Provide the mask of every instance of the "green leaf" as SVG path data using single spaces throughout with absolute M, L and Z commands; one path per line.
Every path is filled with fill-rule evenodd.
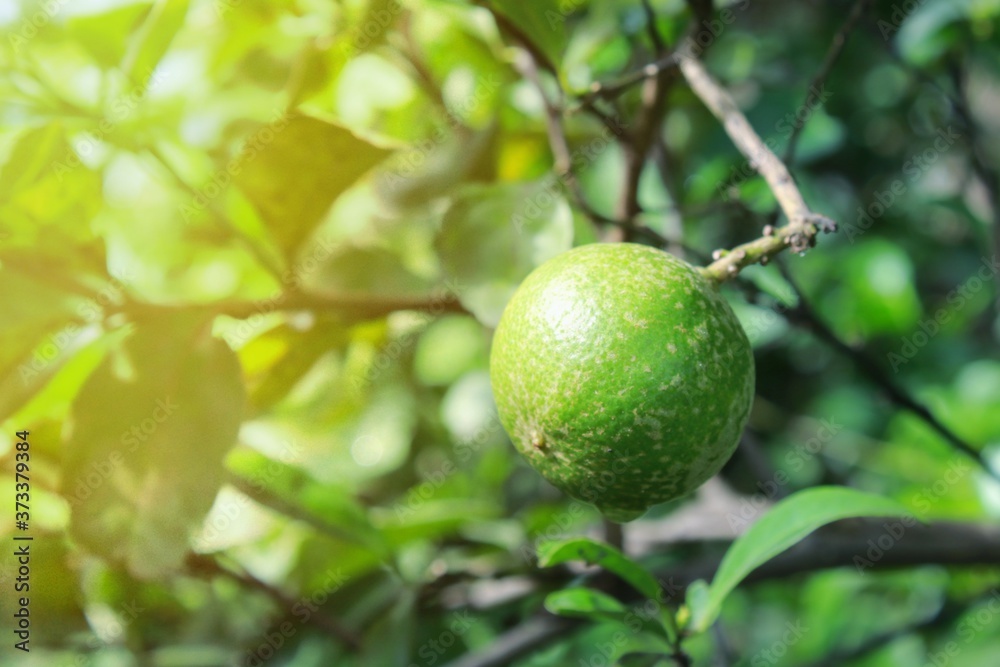
M 563 8 L 566 4 L 572 7 L 572 3 L 555 2 L 554 0 L 544 0 L 533 2 L 521 2 L 517 0 L 494 0 L 489 4 L 529 39 L 534 46 L 541 50 L 555 68 L 558 68 L 562 55 L 567 43 L 567 32 L 565 28 L 567 15 Z
M 602 592 L 587 588 L 575 587 L 552 592 L 546 598 L 544 604 L 546 609 L 554 614 L 563 616 L 593 618 L 599 620 L 613 619 L 618 621 L 627 612 L 627 608 L 616 599 Z
M 95 243 L 88 224 L 102 206 L 102 178 L 82 164 L 68 141 L 65 128 L 60 123 L 49 123 L 21 134 L 0 173 L 0 233 L 7 234 L 6 243 L 16 247 L 30 247 L 33 254 L 56 254 L 55 248 L 59 248 L 60 269 L 68 269 L 73 253 L 65 253 L 64 244 Z
M 312 117 L 298 115 L 279 120 L 258 131 L 247 145 L 242 156 L 242 170 L 235 181 L 258 210 L 288 256 L 292 256 L 321 220 L 337 197 L 388 155 L 389 151 L 375 146 L 341 127 Z
M 302 279 L 307 291 L 340 295 L 356 294 L 368 296 L 381 296 L 388 298 L 407 296 L 428 295 L 431 287 L 429 283 L 416 275 L 404 266 L 400 257 L 391 251 L 377 247 L 362 247 L 347 245 L 334 250 L 316 271 L 310 273 Z
M 103 68 L 109 68 L 119 65 L 124 57 L 127 49 L 128 37 L 139 24 L 149 14 L 151 7 L 138 2 L 95 14 L 77 15 L 69 17 L 66 22 L 67 31 L 73 40 L 85 48 Z
M 224 476 L 224 455 L 235 442 L 246 400 L 237 358 L 224 343 L 212 338 L 205 319 L 172 314 L 144 318 L 122 348 L 110 354 L 85 383 L 73 404 L 65 448 L 65 472 L 63 491 L 71 506 L 71 534 L 86 549 L 124 564 L 138 578 L 155 578 L 179 568 L 188 550 L 190 532 L 209 511 Z
M 574 560 L 582 560 L 592 565 L 597 565 L 615 574 L 628 583 L 647 598 L 659 601 L 662 596 L 662 589 L 654 577 L 644 568 L 627 557 L 613 546 L 587 538 L 577 537 L 565 540 L 542 543 L 538 548 L 538 561 L 540 567 L 550 567 Z
M 134 36 L 122 62 L 122 70 L 133 84 L 140 86 L 145 84 L 169 48 L 175 37 L 183 25 L 189 8 L 190 0 L 158 0 Z
M 543 182 L 468 187 L 461 191 L 445 215 L 436 243 L 437 251 L 446 271 L 459 285 L 458 296 L 463 305 L 489 326 L 495 326 L 507 302 L 522 280 L 536 267 L 548 259 L 571 248 L 573 243 L 573 220 L 570 208 L 552 182 Z
M 688 600 L 692 615 L 692 628 L 702 633 L 714 623 L 728 594 L 748 575 L 759 566 L 796 544 L 821 526 L 844 518 L 905 515 L 910 513 L 896 501 L 845 487 L 816 487 L 799 492 L 781 501 L 731 545 L 718 569 L 705 597 L 701 585 L 688 593 Z

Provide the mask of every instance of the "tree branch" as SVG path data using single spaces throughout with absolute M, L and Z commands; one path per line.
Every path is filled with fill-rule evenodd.
M 207 314 L 225 315 L 238 319 L 248 319 L 256 315 L 263 315 L 279 312 L 307 310 L 319 312 L 338 312 L 350 318 L 373 319 L 399 311 L 408 310 L 436 313 L 453 313 L 468 314 L 454 294 L 449 293 L 436 297 L 413 297 L 397 296 L 389 297 L 360 293 L 326 294 L 307 294 L 299 292 L 285 292 L 273 298 L 259 301 L 238 301 L 193 305 L 189 304 L 167 305 L 131 302 L 109 312 L 143 314 L 153 312 L 167 312 L 174 309 L 189 312 L 202 310 Z
M 193 573 L 205 576 L 221 576 L 233 579 L 247 589 L 256 590 L 268 596 L 281 606 L 287 614 L 292 614 L 301 601 L 294 598 L 283 591 L 243 571 L 237 571 L 224 566 L 211 557 L 192 554 L 187 558 L 187 566 Z M 315 610 L 308 618 L 307 622 L 319 630 L 343 643 L 350 649 L 356 651 L 360 649 L 362 644 L 360 637 L 351 630 L 345 627 L 336 619 L 329 616 L 321 610 Z
M 872 0 L 856 0 L 847 18 L 835 35 L 818 71 L 808 86 L 806 100 L 817 90 L 821 89 L 843 51 L 848 38 Z M 799 138 L 807 121 L 794 126 L 784 153 L 784 162 L 789 163 L 793 160 Z
M 904 533 L 887 548 L 869 555 L 870 542 L 878 546 L 879 539 L 887 535 L 886 520 L 850 519 L 820 530 L 755 570 L 747 579 L 747 583 L 787 578 L 794 575 L 841 567 L 858 567 L 858 558 L 871 561 L 870 571 L 930 565 L 994 566 L 1000 560 L 1000 526 L 988 523 L 978 524 L 945 521 L 904 527 Z M 503 634 L 490 646 L 482 651 L 470 653 L 447 667 L 502 667 L 582 626 L 579 621 L 553 617 L 546 614 L 530 619 Z M 673 585 L 684 588 L 697 579 L 711 580 L 730 542 L 716 542 L 716 554 L 707 557 L 702 551 L 692 560 L 657 574 Z M 659 551 L 675 551 L 687 543 L 661 544 Z
M 622 221 L 622 241 L 632 241 L 638 234 L 635 218 L 641 211 L 639 200 L 639 188 L 642 174 L 650 151 L 658 141 L 668 92 L 675 79 L 675 69 L 657 71 L 657 75 L 644 80 L 641 93 L 641 105 L 636 117 L 635 130 L 620 142 L 625 158 L 624 186 L 616 209 L 616 217 Z M 664 55 L 665 47 L 655 25 L 656 15 L 648 0 L 642 0 L 647 22 L 647 32 L 659 58 Z
M 743 267 L 759 262 L 765 262 L 786 248 L 802 253 L 814 244 L 816 235 L 821 231 L 831 232 L 836 230 L 836 223 L 825 216 L 814 213 L 810 210 L 785 165 L 766 145 L 754 130 L 729 93 L 715 81 L 697 58 L 684 57 L 680 59 L 680 69 L 694 92 L 721 123 L 735 145 L 765 179 L 788 220 L 788 224 L 759 239 L 719 254 L 715 262 L 702 270 L 707 277 L 716 282 L 721 282 L 736 275 Z
M 797 307 L 789 311 L 792 318 L 798 317 L 805 324 L 820 338 L 828 343 L 831 347 L 852 359 L 859 370 L 874 384 L 883 390 L 890 400 L 898 406 L 911 412 L 926 423 L 949 443 L 952 447 L 970 458 L 995 480 L 1000 481 L 1000 475 L 983 456 L 981 452 L 946 426 L 924 405 L 912 397 L 894 383 L 881 369 L 878 363 L 863 350 L 852 347 L 838 337 L 834 331 L 813 311 L 801 289 L 784 266 L 778 266 L 781 272 L 798 297 L 799 302 Z

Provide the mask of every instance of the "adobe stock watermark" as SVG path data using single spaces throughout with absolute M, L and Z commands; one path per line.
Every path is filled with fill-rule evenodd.
M 815 111 L 823 107 L 833 95 L 824 82 L 818 89 L 814 86 L 809 89 L 805 102 L 794 111 L 788 113 L 777 121 L 774 126 L 775 133 L 764 140 L 765 147 L 772 152 L 776 151 L 779 141 L 789 136 L 803 127 Z M 757 175 L 757 166 L 762 156 L 758 154 L 744 160 L 738 165 L 731 168 L 728 178 L 720 183 L 717 189 L 719 197 L 724 201 L 730 201 L 734 190 L 751 178 Z
M 770 479 L 758 481 L 756 485 L 761 490 L 752 495 L 742 497 L 737 511 L 727 513 L 727 522 L 730 528 L 735 534 L 745 529 L 791 479 L 788 471 L 798 472 L 844 429 L 843 425 L 837 423 L 835 418 L 821 420 L 815 436 L 797 445 L 783 456 L 783 465 L 774 472 Z
M 587 503 L 594 504 L 604 493 L 608 489 L 613 487 L 619 476 L 629 471 L 629 450 L 621 451 L 610 466 L 588 480 L 579 490 L 581 500 L 571 499 L 566 509 L 556 514 L 546 527 L 531 540 L 521 546 L 520 555 L 529 564 L 535 563 L 539 547 L 544 543 L 564 539 L 571 536 L 570 529 L 588 512 Z
M 426 641 L 417 649 L 416 653 L 421 662 L 411 662 L 407 667 L 429 667 L 436 664 L 459 639 L 477 624 L 478 620 L 470 615 L 469 609 L 452 613 L 449 626 L 435 637 Z
M 195 216 L 208 210 L 210 203 L 220 196 L 231 183 L 234 178 L 241 174 L 244 167 L 251 162 L 287 127 L 289 120 L 287 113 L 283 110 L 273 112 L 271 119 L 263 126 L 259 128 L 248 137 L 239 153 L 224 166 L 216 171 L 205 185 L 200 187 L 188 202 L 179 205 L 179 212 L 184 222 L 190 222 Z
M 475 430 L 471 437 L 458 442 L 454 446 L 454 456 L 445 460 L 439 468 L 423 476 L 423 482 L 409 489 L 404 498 L 393 505 L 393 513 L 396 519 L 402 522 L 409 517 L 414 516 L 424 504 L 433 498 L 441 487 L 455 474 L 460 470 L 460 465 L 470 461 L 473 455 L 482 449 L 492 436 L 503 428 L 497 412 L 492 412 L 487 420 Z
M 16 53 L 21 53 L 22 49 L 26 47 L 28 42 L 36 37 L 39 31 L 49 24 L 59 13 L 70 0 L 48 0 L 39 4 L 37 10 L 30 15 L 23 18 L 16 29 L 8 35 L 8 43 Z
M 569 169 L 561 173 L 550 173 L 542 182 L 538 191 L 526 199 L 517 209 L 511 219 L 511 223 L 519 234 L 523 232 L 525 225 L 542 219 L 547 213 L 547 208 L 553 205 L 559 196 L 562 189 L 567 188 L 572 179 L 578 177 L 603 154 L 619 138 L 623 136 L 628 126 L 619 117 L 613 117 L 598 135 L 575 149 L 571 152 Z
M 192 539 L 192 545 L 199 551 L 208 551 L 212 542 L 229 531 L 245 510 L 251 503 L 251 499 L 243 492 L 225 497 L 227 502 L 215 503 L 199 531 Z M 269 493 L 271 484 L 283 471 L 285 466 L 296 464 L 302 461 L 302 446 L 295 442 L 286 440 L 281 444 L 281 449 L 276 458 L 268 458 L 266 466 L 245 478 L 246 483 L 257 493 Z
M 134 424 L 119 436 L 120 447 L 113 450 L 100 460 L 91 462 L 90 466 L 79 474 L 75 488 L 65 497 L 73 507 L 86 500 L 113 475 L 116 470 L 125 462 L 127 457 L 145 443 L 157 432 L 161 425 L 168 421 L 180 407 L 168 396 L 155 401 L 148 417 Z
M 745 332 L 752 345 L 756 343 L 761 336 L 777 322 L 782 315 L 794 307 L 786 304 L 794 304 L 796 297 L 794 291 L 789 287 L 787 292 L 774 297 L 775 303 L 772 307 L 763 309 L 744 325 Z
M 917 518 L 913 514 L 889 521 L 882 523 L 883 532 L 877 537 L 868 539 L 866 553 L 854 555 L 853 562 L 858 573 L 862 575 L 881 560 L 904 536 L 907 530 L 918 524 Z M 938 480 L 920 490 L 913 496 L 912 501 L 921 513 L 925 513 L 953 487 L 970 474 L 972 468 L 966 460 L 956 458 L 950 462 L 946 470 Z
M 353 389 L 357 392 L 370 385 L 397 360 L 412 343 L 415 339 L 432 321 L 446 312 L 446 305 L 450 302 L 459 298 L 464 289 L 456 278 L 452 278 L 445 281 L 442 287 L 435 290 L 426 308 L 418 313 L 419 322 L 401 335 L 393 339 L 380 350 L 375 360 L 366 367 L 363 377 L 354 376 Z
M 855 222 L 845 222 L 843 226 L 846 237 L 849 243 L 853 244 L 873 226 L 875 221 L 882 217 L 909 189 L 916 181 L 932 167 L 943 154 L 947 152 L 962 135 L 956 132 L 952 126 L 937 129 L 935 140 L 930 147 L 910 157 L 902 166 L 902 176 L 893 180 L 884 190 L 876 190 L 873 201 L 866 206 L 859 206 Z
M 594 651 L 589 657 L 581 658 L 577 664 L 581 667 L 612 667 L 618 664 L 619 653 L 628 646 L 630 637 L 637 635 L 651 623 L 658 623 L 664 612 L 672 615 L 673 611 L 667 608 L 670 603 L 682 595 L 684 588 L 677 584 L 672 577 L 666 580 L 657 578 L 660 589 L 657 598 L 647 598 L 643 601 L 631 605 L 620 620 L 626 629 L 616 631 L 606 641 L 594 643 Z
M 989 599 L 974 615 L 966 616 L 956 627 L 956 633 L 962 642 L 949 641 L 938 651 L 930 651 L 926 654 L 927 660 L 923 667 L 947 667 L 952 664 L 953 659 L 959 656 L 964 646 L 969 644 L 979 635 L 995 622 L 996 617 L 1000 612 L 1000 589 L 992 589 Z
M 502 81 L 497 74 L 491 74 L 485 80 L 478 82 L 474 93 L 459 103 L 450 107 L 445 115 L 446 125 L 435 127 L 427 138 L 420 140 L 393 156 L 389 168 L 380 173 L 379 179 L 386 187 L 389 192 L 394 192 L 409 179 L 416 175 L 427 162 L 430 155 L 450 137 L 449 130 L 454 130 L 464 126 L 464 118 L 472 114 L 486 102 L 502 85 Z
M 884 40 L 888 41 L 893 34 L 898 31 L 906 19 L 918 9 L 925 4 L 926 0 L 904 0 L 900 3 L 894 3 L 891 7 L 891 12 L 888 20 L 882 19 L 878 19 L 876 25 Z
M 254 302 L 253 311 L 241 319 L 238 325 L 223 333 L 223 338 L 232 349 L 237 349 L 260 332 L 265 323 L 265 317 L 280 311 L 289 297 L 289 293 L 297 291 L 306 278 L 318 270 L 322 263 L 331 257 L 336 248 L 335 243 L 329 238 L 321 238 L 314 244 L 310 253 L 300 258 L 281 275 L 282 290 L 272 297 Z
M 101 142 L 117 131 L 118 127 L 132 115 L 149 93 L 168 79 L 167 73 L 149 69 L 144 83 L 117 97 L 111 104 L 108 112 L 97 123 L 96 127 L 88 131 L 84 137 L 76 141 L 74 149 L 68 149 L 63 158 L 53 163 L 52 168 L 60 184 L 67 175 L 82 165 L 82 158 L 91 155 Z
M 767 667 L 777 664 L 787 654 L 789 649 L 797 644 L 810 630 L 806 627 L 800 618 L 793 623 L 789 620 L 785 624 L 785 629 L 780 638 L 776 639 L 770 646 L 759 651 L 750 660 L 751 667 Z
M 146 611 L 146 607 L 140 606 L 133 597 L 129 602 L 122 604 L 112 618 L 102 622 L 95 623 L 94 634 L 87 641 L 86 646 L 90 653 L 120 643 L 127 629 Z M 93 664 L 93 655 L 89 653 L 77 652 L 70 662 L 63 662 L 59 664 L 69 667 L 86 667 Z M 109 610 L 108 615 L 112 615 Z
M 679 45 L 675 49 L 673 59 L 676 63 L 685 58 L 697 58 L 719 38 L 736 19 L 736 13 L 730 6 L 719 11 L 716 18 L 706 19 L 702 21 L 697 32 L 693 35 L 689 36 Z M 740 13 L 744 11 L 751 5 L 751 0 L 743 0 L 742 2 L 734 5 Z
M 77 315 L 81 322 L 73 322 L 56 332 L 51 334 L 34 350 L 30 359 L 20 364 L 18 370 L 22 384 L 26 386 L 35 379 L 59 357 L 62 352 L 79 340 L 86 326 L 100 320 L 106 307 L 122 304 L 126 286 L 136 278 L 128 271 L 124 271 L 118 276 L 113 277 L 101 287 L 94 297 L 83 302 L 76 309 Z
M 287 620 L 263 635 L 263 640 L 243 654 L 239 664 L 245 667 L 261 667 L 274 657 L 283 646 L 296 635 L 300 628 L 310 620 L 330 598 L 335 593 L 348 581 L 341 568 L 327 570 L 324 579 L 318 590 L 297 600 L 291 607 L 291 613 L 296 621 Z
M 946 295 L 947 306 L 937 309 L 932 316 L 917 322 L 920 329 L 909 336 L 903 337 L 897 350 L 887 353 L 886 357 L 894 373 L 898 373 L 901 367 L 912 361 L 923 348 L 927 346 L 949 321 L 960 310 L 985 287 L 991 284 L 994 277 L 1000 273 L 1000 261 L 995 253 L 991 258 L 981 257 L 981 265 L 976 273 Z
M 351 28 L 343 34 L 340 48 L 345 56 L 349 58 L 354 56 L 366 49 L 385 34 L 403 9 L 402 4 L 396 0 L 392 0 L 385 8 L 377 10 L 366 15 L 366 20 L 362 25 Z

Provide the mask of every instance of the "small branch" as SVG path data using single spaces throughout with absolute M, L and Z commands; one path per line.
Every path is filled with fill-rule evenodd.
M 633 241 L 638 234 L 634 218 L 642 211 L 639 201 L 639 186 L 648 155 L 659 139 L 662 120 L 666 107 L 666 97 L 673 82 L 675 70 L 660 70 L 657 75 L 646 79 L 642 85 L 641 102 L 636 118 L 634 131 L 621 139 L 620 143 L 625 157 L 624 185 L 616 209 L 616 217 L 622 221 L 622 241 Z M 663 57 L 665 49 L 662 39 L 657 31 L 655 13 L 648 0 L 642 0 L 647 20 L 647 32 L 658 56 Z
M 540 47 L 516 24 L 489 2 L 485 0 L 475 0 L 475 4 L 488 10 L 494 18 L 500 32 L 506 35 L 529 51 L 533 59 L 540 67 L 558 78 L 558 70 L 556 66 Z
M 968 142 L 970 159 L 973 170 L 985 188 L 993 215 L 994 252 L 1000 253 L 1000 172 L 988 162 L 982 149 L 985 144 L 981 139 L 979 129 L 968 102 L 968 90 L 967 73 L 961 63 L 950 61 L 949 66 L 949 74 L 956 91 L 955 97 L 951 99 L 955 112 L 968 131 Z
M 564 184 L 576 204 L 593 223 L 618 224 L 618 221 L 600 214 L 588 202 L 573 168 L 572 153 L 563 123 L 562 113 L 559 107 L 553 103 L 546 92 L 539 70 L 539 65 L 535 58 L 534 51 L 524 43 L 525 50 L 515 61 L 516 68 L 526 79 L 534 85 L 542 99 L 544 108 L 547 136 L 554 159 L 554 173 Z
M 685 57 L 680 60 L 680 69 L 694 92 L 721 123 L 735 145 L 764 178 L 789 221 L 787 225 L 754 241 L 737 247 L 731 252 L 721 254 L 713 264 L 703 270 L 707 277 L 716 282 L 722 282 L 734 276 L 745 266 L 769 259 L 786 248 L 802 253 L 814 244 L 815 237 L 820 231 L 831 232 L 836 230 L 836 223 L 825 216 L 811 212 L 786 166 L 765 144 L 754 130 L 729 93 L 714 80 L 698 59 Z
M 192 554 L 188 556 L 187 565 L 193 571 L 204 576 L 223 576 L 234 580 L 246 588 L 259 591 L 271 598 L 282 607 L 287 614 L 292 615 L 301 601 L 294 598 L 283 591 L 243 571 L 236 571 L 224 566 L 211 557 Z M 320 609 L 309 615 L 307 622 L 326 634 L 337 639 L 353 651 L 360 650 L 362 643 L 360 638 L 351 630 L 341 625 L 340 621 L 329 616 Z
M 228 234 L 245 248 L 261 266 L 280 284 L 282 281 L 283 269 L 273 257 L 269 256 L 264 248 L 230 221 L 228 217 L 221 211 L 215 201 L 210 199 L 209 206 L 209 212 L 212 219 L 220 230 Z M 146 147 L 147 152 L 155 159 L 174 180 L 180 188 L 192 197 L 196 197 L 200 194 L 197 189 L 188 182 L 178 169 L 176 169 L 167 156 L 158 148 L 152 145 Z
M 492 644 L 480 651 L 468 654 L 446 665 L 446 667 L 506 667 L 512 664 L 518 659 L 547 644 L 566 633 L 583 626 L 583 622 L 573 619 L 553 616 L 548 613 L 531 618 L 500 635 Z
M 270 299 L 259 301 L 211 303 L 202 305 L 180 304 L 154 304 L 131 302 L 120 308 L 111 310 L 109 314 L 120 312 L 140 315 L 152 312 L 168 312 L 172 310 L 183 310 L 187 312 L 203 311 L 207 314 L 225 315 L 238 319 L 247 319 L 257 315 L 264 315 L 272 313 L 307 310 L 318 312 L 334 312 L 361 319 L 373 319 L 404 310 L 427 312 L 432 314 L 445 313 L 468 314 L 454 294 L 446 294 L 439 297 L 386 297 L 361 293 L 350 293 L 334 295 L 317 295 L 294 292 L 287 292 Z
M 912 526 L 872 563 L 871 571 L 927 565 L 992 566 L 1000 561 L 1000 527 L 989 523 L 934 522 Z M 866 559 L 869 542 L 876 543 L 886 535 L 885 519 L 852 519 L 820 530 L 793 548 L 777 556 L 754 571 L 747 579 L 747 583 L 771 580 L 787 580 L 790 576 L 841 567 L 858 567 L 857 558 Z M 582 626 L 582 622 L 544 614 L 530 619 L 499 636 L 495 642 L 482 651 L 470 653 L 447 667 L 502 667 Z M 718 553 L 707 556 L 701 549 L 692 560 L 657 574 L 675 585 L 685 587 L 697 579 L 711 580 L 720 563 L 728 542 L 716 543 Z M 675 551 L 683 544 L 666 542 L 661 549 Z
M 866 10 L 871 0 L 856 0 L 847 18 L 835 35 L 820 67 L 807 89 L 806 102 L 816 90 L 821 89 L 843 51 L 849 36 Z M 798 141 L 807 122 L 803 122 L 794 126 L 784 153 L 784 161 L 790 164 L 794 157 Z
M 852 347 L 838 337 L 834 331 L 813 311 L 800 288 L 785 267 L 780 266 L 781 273 L 799 298 L 799 305 L 788 313 L 793 320 L 797 315 L 820 338 L 828 343 L 831 347 L 852 359 L 859 370 L 874 384 L 883 390 L 889 399 L 898 406 L 912 413 L 923 421 L 947 441 L 956 450 L 962 453 L 978 464 L 993 479 L 1000 481 L 1000 475 L 984 457 L 982 453 L 944 424 L 924 405 L 909 395 L 892 381 L 881 369 L 879 364 L 863 350 Z

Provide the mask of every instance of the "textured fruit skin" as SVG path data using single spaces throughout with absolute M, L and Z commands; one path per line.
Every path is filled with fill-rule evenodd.
M 645 246 L 622 243 L 585 245 L 562 254 L 541 265 L 526 278 L 505 309 L 494 338 L 490 363 L 491 380 L 501 420 L 519 452 L 550 482 L 572 496 L 592 503 L 611 519 L 625 522 L 642 515 L 650 506 L 686 495 L 715 474 L 732 455 L 746 422 L 753 399 L 755 374 L 751 346 L 738 320 L 718 290 L 692 266 L 664 252 Z

